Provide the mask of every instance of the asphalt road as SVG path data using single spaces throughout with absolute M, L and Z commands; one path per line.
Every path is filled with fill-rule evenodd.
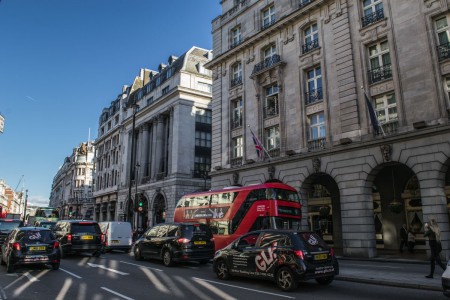
M 34 268 L 18 269 L 12 274 L 6 274 L 6 267 L 0 266 L 0 299 L 75 299 L 79 300 L 90 299 L 100 300 L 107 299 L 191 299 L 213 300 L 220 299 L 326 299 L 393 299 L 397 300 L 406 299 L 411 300 L 418 299 L 422 300 L 445 299 L 441 292 L 374 285 L 343 281 L 334 281 L 330 286 L 324 287 L 320 286 L 314 281 L 303 282 L 296 291 L 289 293 L 280 291 L 274 282 L 236 278 L 226 281 L 218 280 L 212 270 L 211 264 L 203 265 L 194 263 L 178 265 L 168 268 L 163 266 L 161 262 L 155 261 L 135 261 L 132 254 L 118 253 L 106 253 L 99 258 L 95 258 L 88 255 L 71 257 L 66 258 L 62 261 L 60 270 L 56 271 L 48 269 Z M 340 269 L 346 269 L 345 262 Z

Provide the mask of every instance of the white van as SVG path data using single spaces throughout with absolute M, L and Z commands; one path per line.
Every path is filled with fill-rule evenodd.
M 99 224 L 103 234 L 105 234 L 104 251 L 121 250 L 126 252 L 130 252 L 132 247 L 132 230 L 130 222 L 107 221 L 109 222 L 99 222 Z

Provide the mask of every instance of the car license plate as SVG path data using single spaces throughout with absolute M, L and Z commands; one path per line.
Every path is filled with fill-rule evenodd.
M 328 254 L 316 254 L 318 255 L 314 255 L 314 260 L 324 260 L 328 258 Z
M 30 246 L 29 249 L 31 251 L 45 251 L 46 249 L 46 247 L 44 246 Z
M 206 241 L 194 241 L 194 245 L 206 245 Z
M 93 238 L 93 236 L 89 235 L 84 235 L 86 236 L 82 236 L 81 239 L 84 240 L 92 240 Z
M 118 240 L 111 240 L 111 244 L 118 244 L 121 242 Z

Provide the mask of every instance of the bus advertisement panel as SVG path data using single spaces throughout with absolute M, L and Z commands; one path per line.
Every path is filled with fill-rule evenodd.
M 295 188 L 285 184 L 279 183 L 267 183 L 242 187 L 233 187 L 220 190 L 202 192 L 189 194 L 185 195 L 179 200 L 175 209 L 174 218 L 174 222 L 201 222 L 209 224 L 214 234 L 216 250 L 222 249 L 238 237 L 250 231 L 254 230 L 271 228 L 272 229 L 300 229 L 301 224 L 301 207 L 300 198 Z

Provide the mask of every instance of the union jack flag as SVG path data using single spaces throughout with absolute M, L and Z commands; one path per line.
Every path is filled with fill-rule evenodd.
M 251 129 L 250 127 L 251 135 L 252 133 L 252 138 L 254 143 L 257 154 L 257 155 L 259 158 L 263 158 L 264 152 L 264 148 L 260 141 Z

